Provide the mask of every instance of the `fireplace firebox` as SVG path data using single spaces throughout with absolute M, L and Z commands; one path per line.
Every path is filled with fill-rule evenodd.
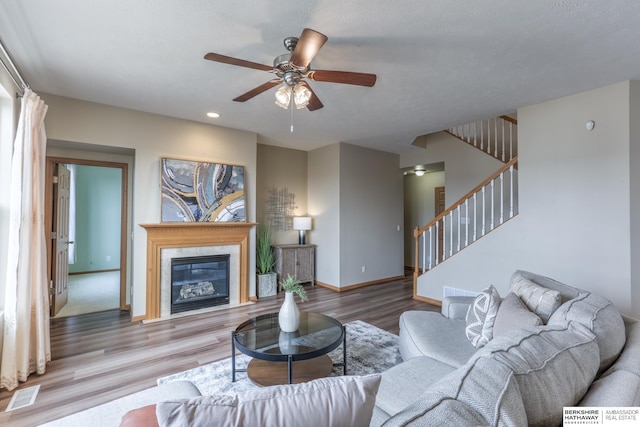
M 229 274 L 230 254 L 220 255 L 174 258 L 171 261 L 171 314 L 221 305 L 229 304 Z

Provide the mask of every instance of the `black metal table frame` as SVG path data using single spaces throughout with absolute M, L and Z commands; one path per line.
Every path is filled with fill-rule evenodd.
M 231 340 L 232 378 L 232 382 L 236 382 L 236 373 L 241 372 L 247 372 L 247 369 L 240 369 L 236 368 L 235 358 L 236 348 L 248 356 L 261 360 L 276 362 L 288 362 L 288 383 L 292 385 L 293 377 L 293 362 L 297 361 L 310 359 L 325 355 L 341 345 L 343 348 L 343 362 L 339 363 L 333 363 L 333 366 L 343 367 L 343 375 L 347 374 L 346 326 L 342 325 L 342 339 L 338 339 L 332 344 L 324 348 L 310 352 L 301 354 L 276 354 L 259 352 L 249 349 L 236 341 L 235 330 L 231 332 Z

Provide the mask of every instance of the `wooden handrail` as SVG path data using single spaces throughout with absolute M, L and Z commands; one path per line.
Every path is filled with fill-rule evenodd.
M 519 157 L 515 157 L 499 169 L 462 197 L 455 203 L 436 217 L 431 221 L 421 228 L 414 228 L 414 237 L 418 237 L 433 225 L 440 221 L 447 215 L 461 205 L 475 193 L 479 191 L 493 180 L 517 163 Z
M 498 117 L 506 121 L 508 121 L 516 125 L 517 125 L 517 120 L 505 115 L 502 115 Z

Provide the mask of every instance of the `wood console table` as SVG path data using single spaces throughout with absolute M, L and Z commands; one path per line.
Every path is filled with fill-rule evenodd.
M 275 271 L 278 275 L 278 282 L 290 275 L 303 284 L 308 282 L 315 286 L 315 245 L 306 244 L 304 245 L 295 245 L 273 245 L 276 261 Z

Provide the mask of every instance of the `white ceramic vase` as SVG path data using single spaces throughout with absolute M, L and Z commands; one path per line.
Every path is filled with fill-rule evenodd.
M 286 332 L 294 332 L 298 330 L 300 318 L 300 312 L 297 306 L 294 298 L 294 294 L 290 292 L 285 292 L 285 300 L 279 312 L 278 320 L 281 331 Z

